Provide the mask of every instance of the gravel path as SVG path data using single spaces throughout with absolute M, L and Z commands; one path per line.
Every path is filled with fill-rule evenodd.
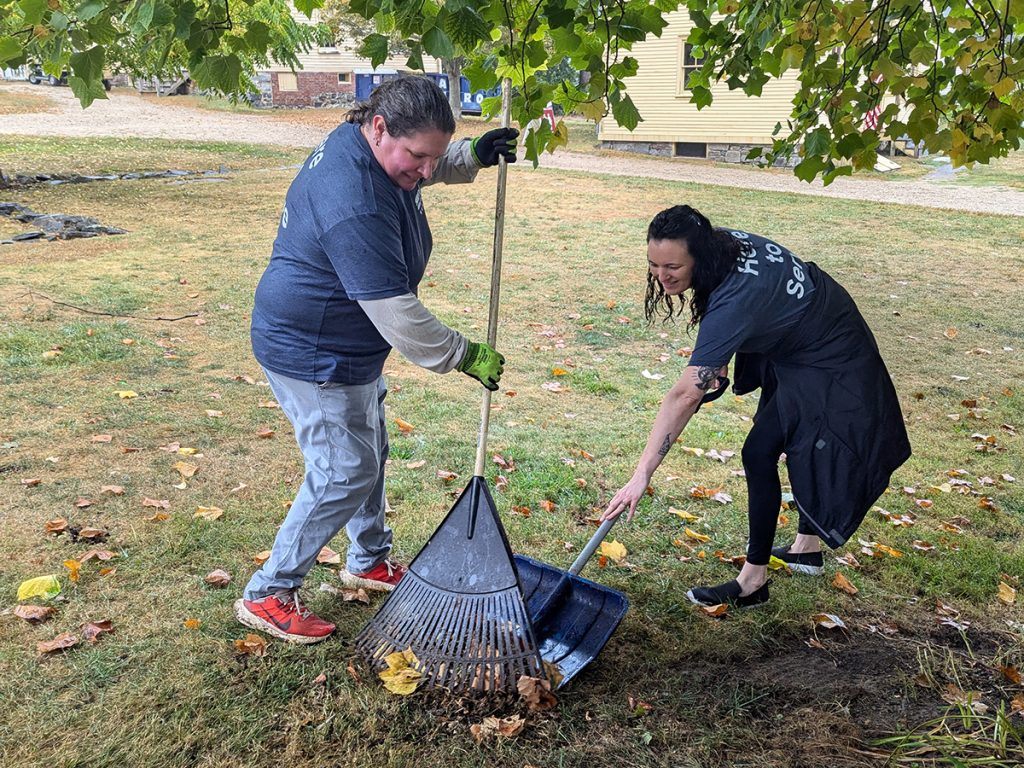
M 296 147 L 314 147 L 323 136 L 321 129 L 255 114 L 242 114 L 199 109 L 175 104 L 172 97 L 158 103 L 124 91 L 113 91 L 107 101 L 97 101 L 85 111 L 80 108 L 70 89 L 9 83 L 4 88 L 48 95 L 55 104 L 52 112 L 0 116 L 0 133 L 59 136 L 127 136 L 210 141 L 230 141 Z M 861 200 L 1024 217 L 1024 192 L 1002 187 L 964 187 L 921 179 L 912 181 L 883 181 L 843 177 L 826 188 L 818 180 L 810 185 L 789 175 L 739 167 L 734 169 L 693 162 L 644 157 L 600 156 L 562 151 L 542 157 L 541 166 L 547 168 L 623 176 L 646 177 L 730 187 Z

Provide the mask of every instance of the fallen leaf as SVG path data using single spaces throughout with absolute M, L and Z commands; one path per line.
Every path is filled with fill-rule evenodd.
M 1022 681 L 1021 673 L 1014 666 L 999 666 L 998 668 L 1005 678 L 1017 685 L 1021 685 Z
M 507 459 L 499 454 L 494 454 L 492 457 L 492 461 L 500 467 L 510 473 L 515 471 L 516 468 L 514 459 Z
M 200 620 L 193 618 L 189 618 L 184 621 L 183 625 L 186 629 L 195 630 L 200 629 L 201 624 Z
M 206 583 L 218 588 L 225 587 L 232 581 L 232 577 L 226 570 L 220 569 L 215 569 L 208 574 L 204 579 Z
M 269 439 L 273 437 L 276 431 L 268 427 L 260 428 L 256 433 L 256 437 L 260 439 Z
M 713 488 L 708 488 L 702 485 L 698 485 L 691 488 L 689 493 L 692 498 L 705 499 L 709 499 L 713 498 L 715 494 L 719 493 L 722 489 L 721 487 Z
M 602 555 L 618 563 L 624 560 L 627 554 L 625 546 L 616 540 L 609 542 L 605 541 L 601 543 L 598 552 Z
M 403 651 L 390 653 L 384 660 L 388 668 L 378 673 L 378 677 L 382 680 L 386 689 L 399 695 L 411 695 L 423 681 L 423 676 L 416 668 L 420 663 L 410 647 Z
M 199 518 L 212 521 L 219 518 L 223 515 L 223 511 L 220 507 L 212 506 L 208 507 L 204 506 L 199 506 L 193 516 L 195 518 Z
M 316 562 L 323 564 L 340 564 L 341 560 L 340 554 L 334 551 L 325 545 L 317 555 Z
M 159 500 L 148 498 L 143 498 L 142 505 L 144 507 L 163 509 L 169 509 L 169 500 Z
M 812 620 L 816 626 L 826 629 L 847 629 L 843 620 L 835 614 L 821 613 L 813 616 Z
M 119 496 L 124 494 L 124 487 L 117 485 L 105 485 L 100 488 L 101 493 L 107 493 L 112 495 Z
M 1016 589 L 1005 581 L 1000 581 L 998 588 L 998 592 L 997 596 L 1000 601 L 1008 605 L 1014 604 L 1016 599 Z
M 58 535 L 66 531 L 68 524 L 67 519 L 57 519 L 46 522 L 44 528 L 47 533 Z
M 361 588 L 356 589 L 342 588 L 340 592 L 343 602 L 357 602 L 368 605 L 370 603 L 370 599 L 365 589 Z
M 394 422 L 402 433 L 406 435 L 410 434 L 415 428 L 412 424 L 400 418 L 395 418 Z
M 832 586 L 851 595 L 855 595 L 859 592 L 858 588 L 849 581 L 842 573 L 837 571 L 832 582 Z
M 137 393 L 131 390 L 122 390 L 115 393 L 119 398 L 124 399 L 132 399 L 138 397 Z
M 712 495 L 711 499 L 719 503 L 723 504 L 727 504 L 732 502 L 732 497 L 728 494 L 720 491 Z
M 405 465 L 407 469 L 417 469 L 422 467 L 426 465 L 426 460 L 420 460 L 410 462 Z
M 711 449 L 705 454 L 709 458 L 725 463 L 730 459 L 735 456 L 735 452 L 727 450 L 719 451 L 716 449 Z
M 94 503 L 90 500 L 82 497 L 76 498 L 75 505 L 76 507 L 82 509 L 87 508 Z
M 87 622 L 81 626 L 82 636 L 87 642 L 96 643 L 101 634 L 109 633 L 113 633 L 114 629 L 111 620 L 100 620 L 93 622 Z
M 69 577 L 72 582 L 77 583 L 80 578 L 80 572 L 81 564 L 78 560 L 72 559 L 68 559 L 62 562 L 64 566 L 69 572 Z
M 276 409 L 280 408 L 280 404 L 275 401 L 272 400 L 268 401 L 258 401 L 257 407 L 267 409 Z
M 696 522 L 702 519 L 698 516 L 685 510 L 680 510 L 670 506 L 668 510 L 669 513 L 678 516 L 681 520 L 689 522 Z
M 261 565 L 266 562 L 270 558 L 271 554 L 271 550 L 264 550 L 253 556 L 253 560 L 256 564 Z
M 204 411 L 206 416 L 212 418 L 220 418 L 224 415 L 223 411 L 219 410 L 212 409 L 208 409 Z
M 888 555 L 895 558 L 902 557 L 903 553 L 898 550 L 883 544 L 876 544 L 875 549 Z
M 546 679 L 522 675 L 517 682 L 517 690 L 530 711 L 537 712 L 550 709 L 557 705 L 557 700 L 551 689 L 551 683 Z
M 554 381 L 550 382 L 546 382 L 541 385 L 542 389 L 555 393 L 563 393 L 568 391 L 568 387 L 564 387 L 560 382 Z
M 540 507 L 547 512 L 552 513 L 555 511 L 556 507 L 555 503 L 546 499 L 539 502 Z
M 684 527 L 684 535 L 689 539 L 700 542 L 707 542 L 712 538 L 708 535 L 697 532 L 688 527 Z
M 641 373 L 642 377 L 646 379 L 653 380 L 659 380 L 665 378 L 665 374 L 657 373 L 653 373 L 647 369 L 644 369 Z
M 26 487 L 35 487 L 39 485 L 42 479 L 36 478 L 27 478 L 20 480 L 21 484 Z
M 38 597 L 48 600 L 60 594 L 61 589 L 60 583 L 56 575 L 45 575 L 23 581 L 19 586 L 17 594 L 17 601 L 23 601 L 34 597 Z
M 42 623 L 50 618 L 56 612 L 55 608 L 47 606 L 27 605 L 18 605 L 13 608 L 13 615 L 26 621 L 32 624 Z
M 450 482 L 457 478 L 458 474 L 454 472 L 441 469 L 443 470 L 437 470 L 436 476 L 446 482 Z
M 551 375 L 558 377 L 568 375 L 569 371 L 563 368 L 559 367 L 553 367 L 551 373 Z
M 91 442 L 96 443 L 110 443 L 112 440 L 112 435 L 106 434 L 98 434 L 91 437 Z
M 934 550 L 935 546 L 928 542 L 923 540 L 915 540 L 911 543 L 914 550 L 925 552 L 929 552 Z
M 948 339 L 952 340 L 956 338 L 958 334 L 958 329 L 955 327 L 950 327 L 945 330 L 943 335 Z
M 79 562 L 82 563 L 86 562 L 92 559 L 96 559 L 104 562 L 113 559 L 116 555 L 116 554 L 107 550 L 99 549 L 91 549 L 79 556 Z
M 199 468 L 198 466 L 183 461 L 179 461 L 172 465 L 172 466 L 182 477 L 187 479 L 193 477 L 198 472 Z
M 52 640 L 37 643 L 37 651 L 41 654 L 53 653 L 59 651 L 68 649 L 77 645 L 80 641 L 77 636 L 69 632 L 66 632 L 59 635 Z
M 265 656 L 267 648 L 267 641 L 258 635 L 249 632 L 244 639 L 234 639 L 234 646 L 237 652 L 242 655 L 251 655 L 259 657 Z
M 699 610 L 710 617 L 719 618 L 726 615 L 728 610 L 727 604 L 720 604 L 709 606 L 699 606 Z

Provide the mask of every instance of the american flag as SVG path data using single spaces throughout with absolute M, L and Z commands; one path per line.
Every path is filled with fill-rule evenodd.
M 875 106 L 868 110 L 865 115 L 864 123 L 866 128 L 870 130 L 874 130 L 878 128 L 879 120 L 882 111 L 880 106 Z

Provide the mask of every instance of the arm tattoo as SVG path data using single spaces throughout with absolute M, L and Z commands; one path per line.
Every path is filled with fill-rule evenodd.
M 672 443 L 671 436 L 667 434 L 661 446 L 658 450 L 658 454 L 663 457 L 667 455 L 671 447 Z
M 717 367 L 701 366 L 697 369 L 698 388 L 705 391 L 711 388 L 712 384 L 717 381 L 720 368 Z

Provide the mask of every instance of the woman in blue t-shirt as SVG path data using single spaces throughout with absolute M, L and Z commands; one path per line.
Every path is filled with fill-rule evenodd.
M 234 608 L 240 622 L 289 642 L 311 643 L 326 639 L 336 627 L 306 609 L 297 592 L 322 549 L 344 526 L 350 542 L 341 581 L 349 587 L 391 591 L 405 573 L 405 567 L 389 558 L 393 535 L 385 520 L 384 469 L 388 451 L 384 404 L 387 388 L 382 372 L 385 360 L 393 347 L 414 363 L 437 373 L 459 371 L 496 390 L 505 359 L 486 343 L 473 343 L 435 318 L 415 295 L 433 247 L 420 189 L 432 182 L 457 183 L 473 181 L 480 168 L 515 161 L 516 129 L 494 129 L 473 140 L 451 141 L 456 125 L 446 95 L 426 77 L 404 77 L 383 83 L 313 150 L 288 190 L 269 263 L 256 290 L 251 326 L 252 348 L 280 405 L 291 422 L 305 462 L 305 478 L 276 537 L 269 558 L 252 577 Z
M 847 292 L 816 264 L 805 263 L 779 244 L 752 233 L 712 227 L 708 219 L 690 206 L 676 206 L 658 213 L 648 227 L 648 269 L 645 311 L 648 321 L 670 319 L 689 308 L 689 328 L 699 327 L 695 347 L 686 370 L 663 400 L 641 458 L 630 481 L 615 494 L 602 516 L 610 520 L 625 511 L 630 520 L 655 471 L 702 402 L 717 395 L 727 383 L 728 365 L 735 355 L 733 391 L 740 395 L 762 388 L 753 425 L 741 451 L 748 492 L 749 535 L 746 559 L 737 578 L 716 586 L 691 588 L 686 596 L 696 604 L 752 606 L 768 600 L 767 566 L 773 553 L 797 573 L 822 574 L 821 540 L 837 548 L 853 534 L 871 505 L 885 489 L 892 472 L 911 455 L 896 393 L 872 334 Z M 772 548 L 782 496 L 778 463 L 783 452 L 800 518 L 798 533 L 792 545 Z

